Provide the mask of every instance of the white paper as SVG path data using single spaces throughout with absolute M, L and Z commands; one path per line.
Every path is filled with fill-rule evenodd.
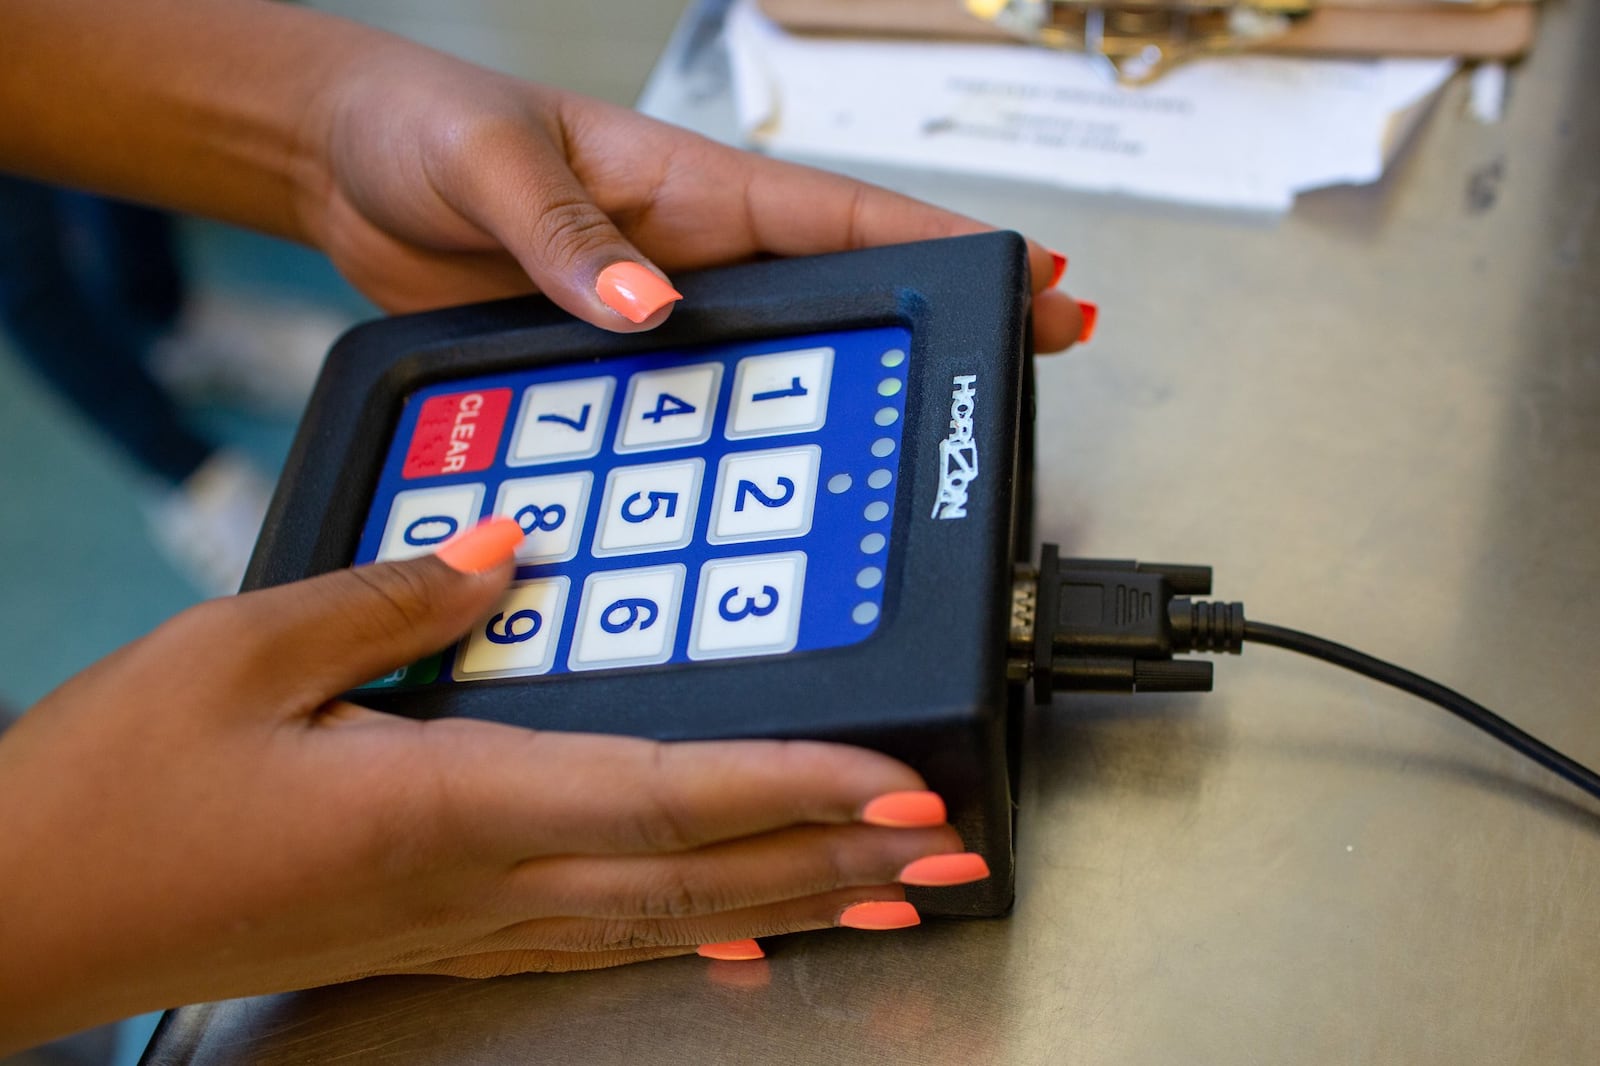
M 1180 66 L 1147 88 L 1126 88 L 1112 83 L 1099 60 L 1024 46 L 808 38 L 785 34 L 758 12 L 753 0 L 739 0 L 729 14 L 726 32 L 739 125 L 748 139 L 777 153 L 834 157 L 1004 176 L 1075 188 L 1253 210 L 1286 211 L 1297 192 L 1331 184 L 1372 182 L 1381 176 L 1402 113 L 1428 98 L 1456 69 L 1452 59 L 1341 60 L 1246 56 L 1201 60 Z

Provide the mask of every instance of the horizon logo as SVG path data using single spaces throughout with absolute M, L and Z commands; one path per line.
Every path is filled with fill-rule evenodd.
M 958 375 L 953 378 L 953 386 L 949 425 L 950 433 L 940 446 L 940 486 L 932 515 L 933 519 L 959 519 L 967 517 L 968 485 L 978 476 L 978 455 L 973 433 L 976 395 L 975 388 L 976 375 Z

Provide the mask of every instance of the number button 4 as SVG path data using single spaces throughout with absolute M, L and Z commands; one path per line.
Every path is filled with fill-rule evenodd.
M 657 664 L 668 661 L 673 653 L 686 570 L 683 564 L 666 565 L 592 574 L 585 582 L 576 625 L 573 648 L 567 663 L 574 671 Z
M 614 446 L 617 452 L 626 453 L 699 444 L 709 439 L 722 373 L 720 362 L 635 374 L 629 381 L 628 392 Z
M 811 530 L 821 452 L 818 445 L 725 455 L 719 466 L 708 541 L 715 544 L 804 536 Z

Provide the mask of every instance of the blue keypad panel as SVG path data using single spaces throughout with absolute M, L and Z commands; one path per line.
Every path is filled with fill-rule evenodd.
M 493 614 L 441 658 L 373 682 L 392 687 L 741 658 L 844 646 L 865 640 L 876 630 L 882 612 L 902 433 L 910 335 L 902 328 L 875 328 L 651 353 L 456 380 L 420 389 L 406 401 L 358 544 L 357 564 L 425 555 L 489 514 L 514 517 L 526 532 L 513 584 Z

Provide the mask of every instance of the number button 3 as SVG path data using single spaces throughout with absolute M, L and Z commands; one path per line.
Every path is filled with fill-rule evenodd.
M 806 554 L 798 551 L 711 561 L 702 566 L 688 652 L 690 659 L 701 660 L 786 652 L 795 648 L 799 632 L 806 566 Z

